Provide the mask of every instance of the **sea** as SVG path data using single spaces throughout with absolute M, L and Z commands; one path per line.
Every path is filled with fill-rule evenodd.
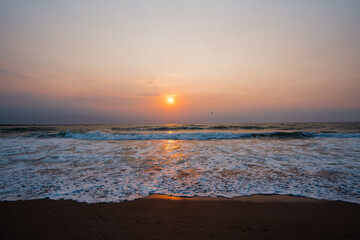
M 277 194 L 309 197 L 315 199 L 338 200 L 360 204 L 360 122 L 340 122 L 336 123 L 273 123 L 239 124 L 181 124 L 145 125 L 0 125 L 0 201 L 7 201 L 41 199 L 68 199 L 80 202 L 93 203 L 129 201 L 146 197 L 152 194 L 164 194 L 172 196 L 191 197 L 195 196 L 228 198 L 258 194 Z

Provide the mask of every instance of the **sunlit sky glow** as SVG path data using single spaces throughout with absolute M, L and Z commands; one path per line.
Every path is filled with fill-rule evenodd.
M 304 121 L 360 121 L 360 0 L 218 0 L 193 0 L 171 1 L 133 0 L 129 1 L 107 0 L 50 1 L 40 0 L 0 0 L 0 123 L 214 123 Z M 171 105 L 164 102 L 164 97 L 172 94 L 174 101 Z

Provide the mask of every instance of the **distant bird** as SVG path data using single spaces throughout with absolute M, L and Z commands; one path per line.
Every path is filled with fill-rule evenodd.
M 210 113 L 213 115 L 213 112 Z

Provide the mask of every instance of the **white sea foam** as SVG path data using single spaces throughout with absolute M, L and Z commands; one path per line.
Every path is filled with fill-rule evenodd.
M 222 140 L 211 140 L 205 141 L 196 139 L 206 139 L 199 133 L 192 135 L 174 135 L 179 137 L 166 140 L 146 140 L 146 136 L 137 141 L 139 135 L 130 135 L 118 142 L 120 135 L 98 132 L 77 133 L 71 132 L 68 137 L 34 138 L 25 137 L 11 138 L 0 138 L 0 200 L 20 200 L 46 198 L 57 199 L 70 199 L 87 203 L 104 202 L 116 202 L 144 197 L 154 193 L 178 196 L 216 196 L 231 197 L 255 194 L 290 194 L 322 199 L 339 200 L 360 203 L 360 139 L 357 134 L 350 138 L 322 136 L 307 138 L 278 138 L 271 140 L 260 138 L 226 139 L 226 133 L 215 133 Z M 159 139 L 164 139 L 164 135 L 151 135 L 146 132 L 148 139 L 160 136 Z M 129 136 L 135 136 L 132 141 L 127 141 Z M 173 140 L 186 138 L 191 140 Z M 90 139 L 101 139 L 101 141 L 94 141 Z

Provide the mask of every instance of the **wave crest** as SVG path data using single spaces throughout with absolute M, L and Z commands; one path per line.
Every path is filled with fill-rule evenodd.
M 108 133 L 99 131 L 89 132 L 80 132 L 62 131 L 58 133 L 36 135 L 36 137 L 45 138 L 69 138 L 83 140 L 212 140 L 241 139 L 253 139 L 257 138 L 268 139 L 293 139 L 322 138 L 360 138 L 360 133 L 317 133 L 297 131 L 295 132 L 278 132 L 256 133 L 243 133 L 221 132 L 185 132 L 173 133 L 169 132 L 163 133 Z

